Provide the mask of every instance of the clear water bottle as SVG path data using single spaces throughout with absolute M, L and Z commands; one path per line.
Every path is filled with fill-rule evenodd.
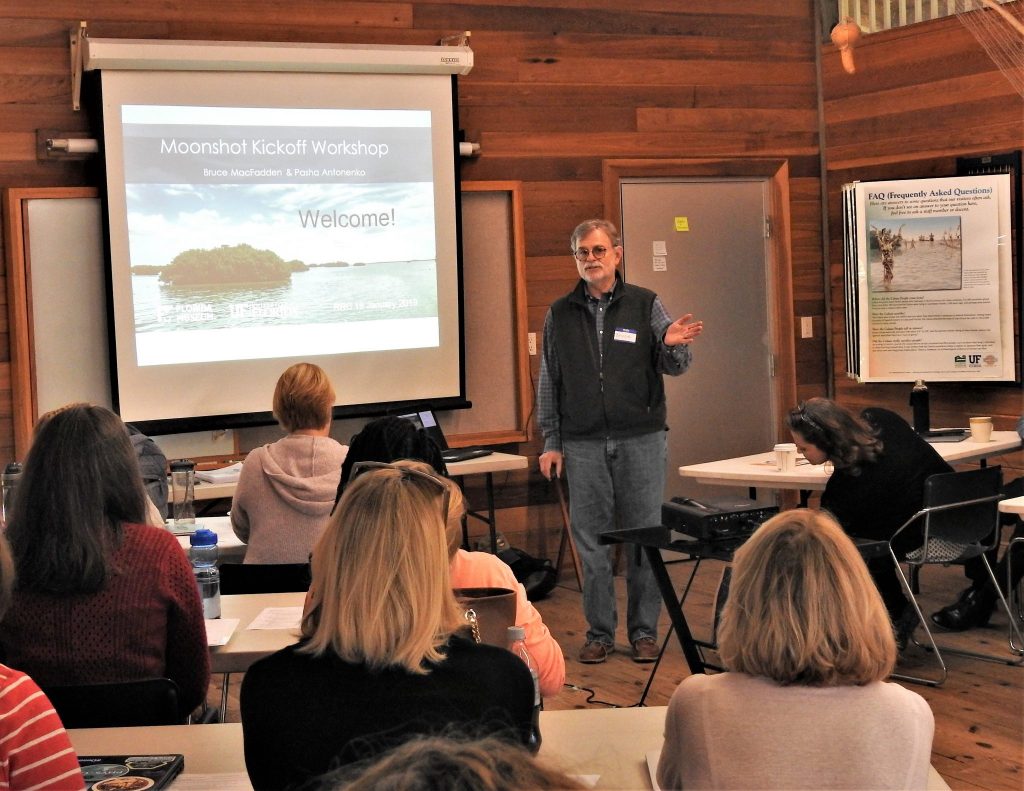
M 195 524 L 194 497 L 195 463 L 188 459 L 178 459 L 170 462 L 171 480 L 172 514 L 172 526 L 176 528 L 189 527 Z
M 534 704 L 531 731 L 527 746 L 534 754 L 541 748 L 541 734 L 539 726 L 539 713 L 542 707 L 542 700 L 539 687 L 539 678 L 536 664 L 526 647 L 525 638 L 525 628 L 521 626 L 509 626 L 507 633 L 510 651 L 521 658 L 527 666 L 532 678 L 534 690 Z
M 217 535 L 214 531 L 206 528 L 198 528 L 190 538 L 189 556 L 202 601 L 205 619 L 219 619 L 221 614 L 220 595 L 220 574 L 216 564 L 218 558 Z
M 22 465 L 18 462 L 14 461 L 7 464 L 0 478 L 0 489 L 2 489 L 2 499 L 0 499 L 0 525 L 5 528 L 11 514 L 14 493 L 22 471 Z

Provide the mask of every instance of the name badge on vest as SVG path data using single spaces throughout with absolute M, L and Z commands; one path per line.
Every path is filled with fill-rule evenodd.
M 619 342 L 632 343 L 637 343 L 637 331 L 623 328 L 617 328 L 614 333 L 614 340 Z

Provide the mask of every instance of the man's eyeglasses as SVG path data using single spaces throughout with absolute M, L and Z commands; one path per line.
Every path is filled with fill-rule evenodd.
M 592 248 L 580 247 L 576 248 L 573 252 L 574 257 L 580 262 L 584 262 L 592 255 L 595 260 L 602 260 L 608 252 L 608 248 L 599 245 Z
M 350 485 L 361 474 L 378 470 L 393 470 L 401 474 L 402 480 L 410 482 L 434 494 L 440 495 L 442 522 L 447 524 L 450 493 L 449 486 L 440 478 L 431 474 L 399 464 L 370 461 L 361 461 L 353 465 L 349 481 Z

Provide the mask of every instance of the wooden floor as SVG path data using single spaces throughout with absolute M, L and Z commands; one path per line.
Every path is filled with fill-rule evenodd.
M 949 679 L 940 690 L 913 684 L 906 685 L 927 699 L 935 715 L 936 727 L 932 763 L 953 789 L 1024 789 L 1024 667 L 1014 667 L 948 655 Z M 571 569 L 567 567 L 561 577 L 561 585 L 537 607 L 566 654 L 567 684 L 559 695 L 545 700 L 546 709 L 595 708 L 638 705 L 653 668 L 631 662 L 620 622 L 620 642 L 614 655 L 601 665 L 582 665 L 574 659 L 584 640 L 586 626 Z M 723 565 L 708 560 L 698 571 L 685 610 L 695 637 L 707 636 L 712 597 L 721 575 Z M 929 567 L 922 577 L 922 606 L 926 614 L 954 599 L 965 584 L 961 568 Z M 680 648 L 672 638 L 646 698 L 646 705 L 665 705 L 676 686 L 687 674 Z M 950 643 L 969 644 L 1009 655 L 1006 640 L 1006 616 L 997 612 L 988 628 L 943 637 Z M 919 648 L 909 648 L 900 666 L 923 674 L 935 671 L 934 659 Z M 228 721 L 238 721 L 238 692 L 241 676 L 232 676 Z M 680 591 L 693 566 L 688 563 L 670 564 L 670 572 Z M 624 610 L 624 579 L 617 581 L 620 617 Z M 211 687 L 210 704 L 219 704 L 219 678 Z M 668 625 L 667 615 L 662 615 L 662 634 Z

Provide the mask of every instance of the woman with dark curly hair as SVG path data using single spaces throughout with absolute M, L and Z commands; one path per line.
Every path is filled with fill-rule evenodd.
M 798 449 L 811 464 L 833 463 L 834 469 L 821 498 L 821 507 L 831 512 L 849 535 L 888 541 L 899 527 L 922 507 L 924 481 L 932 474 L 951 472 L 953 468 L 896 413 L 880 408 L 865 409 L 858 417 L 828 398 L 810 398 L 789 412 L 788 424 Z M 890 558 L 886 556 L 869 561 L 869 569 L 897 630 L 897 642 L 902 648 L 916 624 L 916 616 L 906 600 Z M 922 536 L 909 529 L 900 537 L 905 545 L 896 547 L 897 552 L 908 551 L 921 543 Z
M 402 458 L 422 461 L 430 465 L 439 476 L 447 476 L 447 471 L 440 449 L 427 432 L 406 418 L 394 416 L 387 416 L 370 421 L 355 435 L 351 438 L 348 453 L 341 467 L 341 473 L 335 500 L 335 508 L 351 476 L 354 463 L 365 461 L 389 463 Z

